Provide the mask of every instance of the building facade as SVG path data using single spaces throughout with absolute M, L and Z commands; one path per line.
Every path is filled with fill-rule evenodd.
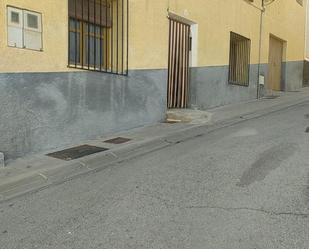
M 45 151 L 75 143 L 107 133 L 163 121 L 167 108 L 187 108 L 196 107 L 202 109 L 253 99 L 275 91 L 291 91 L 302 87 L 304 66 L 306 3 L 298 0 L 224 0 L 196 0 L 191 3 L 185 0 L 47 0 L 43 1 L 21 0 L 2 0 L 0 4 L 0 151 L 4 152 L 7 158 L 15 158 L 32 152 Z
M 308 0 L 305 4 L 306 10 L 306 15 L 305 32 L 305 54 L 304 59 L 305 57 L 304 64 L 304 76 L 303 74 L 304 80 L 304 86 L 309 86 L 309 2 Z

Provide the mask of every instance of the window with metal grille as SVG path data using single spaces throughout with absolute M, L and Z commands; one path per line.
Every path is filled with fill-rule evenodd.
M 128 75 L 128 0 L 69 0 L 69 55 L 68 61 L 69 67 L 123 75 Z
M 231 84 L 235 84 L 244 86 L 248 86 L 249 84 L 250 61 L 250 54 L 251 40 L 240 35 L 232 32 L 230 34 L 230 48 L 229 71 L 229 83 Z
M 302 6 L 303 6 L 303 0 L 296 0 L 296 2 Z

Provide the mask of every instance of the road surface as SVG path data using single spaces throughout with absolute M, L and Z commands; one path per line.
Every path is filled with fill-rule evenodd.
M 36 193 L 26 195 L 0 205 L 0 249 L 46 249 L 90 249 L 94 248 L 115 249 L 256 249 L 309 249 L 309 102 L 296 106 L 214 131 L 195 138 L 109 167 L 99 172 L 80 177 Z

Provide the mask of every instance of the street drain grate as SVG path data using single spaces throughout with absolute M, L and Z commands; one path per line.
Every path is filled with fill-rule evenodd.
M 83 145 L 79 146 L 71 148 L 56 152 L 48 154 L 46 155 L 52 157 L 59 159 L 68 161 L 84 157 L 85 156 L 91 155 L 94 154 L 108 150 L 107 148 L 98 147 L 89 145 Z
M 131 139 L 122 137 L 118 137 L 116 138 L 115 138 L 104 141 L 105 143 L 116 144 L 121 144 L 126 143 L 130 141 L 131 141 Z
M 308 127 L 305 132 L 308 133 L 309 133 L 309 127 Z

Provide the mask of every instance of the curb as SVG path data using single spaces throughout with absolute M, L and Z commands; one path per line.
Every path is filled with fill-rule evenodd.
M 296 102 L 295 101 L 279 105 L 272 106 L 268 109 L 262 109 L 258 111 L 235 116 L 231 118 L 220 120 L 214 123 L 210 122 L 205 124 L 196 125 L 179 129 L 167 135 L 153 138 L 129 145 L 125 147 L 110 150 L 67 162 L 62 162 L 56 167 L 43 170 L 39 170 L 19 176 L 12 180 L 0 185 L 0 204 L 14 199 L 27 194 L 32 194 L 52 186 L 58 185 L 82 176 L 87 175 L 101 171 L 111 166 L 120 164 L 126 161 L 135 159 L 136 158 L 189 140 L 204 136 L 215 131 L 244 122 L 285 110 L 288 108 L 293 108 L 299 105 L 309 102 L 309 99 L 303 99 Z

